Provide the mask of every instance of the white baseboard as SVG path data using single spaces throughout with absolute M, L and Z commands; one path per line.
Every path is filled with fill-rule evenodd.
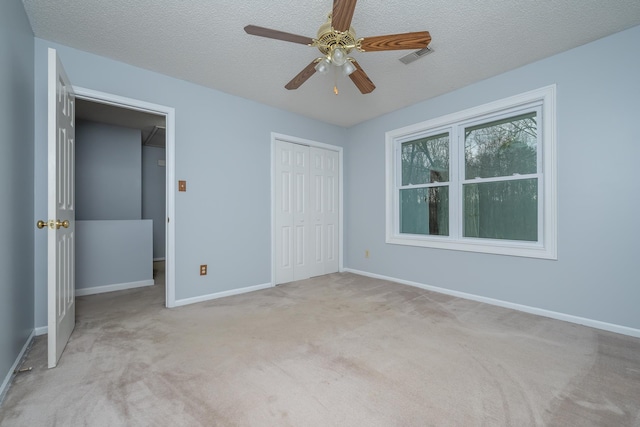
M 255 291 L 270 288 L 274 286 L 270 283 L 246 287 L 242 288 L 210 294 L 195 297 L 176 300 L 174 307 L 183 306 L 187 305 L 211 300 L 226 297 Z
M 106 285 L 94 287 L 78 289 L 77 288 L 75 292 L 76 296 L 83 296 L 103 293 L 137 288 L 142 287 L 154 285 L 154 280 L 147 280 L 134 282 Z
M 15 371 L 18 367 L 27 349 L 31 343 L 35 335 L 35 331 L 32 331 L 26 341 L 24 345 L 11 368 L 5 377 L 0 387 L 0 403 L 1 403 L 7 391 Z
M 343 271 L 374 278 L 391 281 L 435 292 L 506 308 L 541 316 L 569 322 L 607 331 L 640 338 L 640 329 L 632 328 L 600 321 L 548 310 L 514 303 L 453 290 L 395 278 L 348 268 Z
M 44 335 L 48 333 L 48 326 L 45 326 L 41 327 L 36 327 L 34 330 L 35 336 L 39 336 Z

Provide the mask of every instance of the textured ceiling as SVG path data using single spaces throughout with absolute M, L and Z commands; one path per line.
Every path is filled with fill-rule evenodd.
M 302 45 L 248 35 L 242 30 L 245 25 L 252 24 L 314 38 L 332 5 L 331 0 L 272 0 L 266 1 L 209 0 L 22 0 L 36 36 L 100 55 L 341 126 L 349 126 L 438 95 L 622 30 L 640 24 L 640 0 L 359 0 L 352 23 L 359 37 L 427 30 L 431 33 L 433 53 L 407 66 L 397 60 L 411 51 L 351 53 L 378 87 L 372 94 L 362 95 L 347 77 L 338 78 L 339 96 L 332 94 L 333 76 L 316 74 L 297 90 L 288 91 L 283 86 L 320 53 L 316 49 Z

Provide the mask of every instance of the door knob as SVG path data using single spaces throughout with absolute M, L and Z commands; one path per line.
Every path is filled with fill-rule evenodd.
M 56 229 L 60 229 L 61 227 L 68 228 L 70 224 L 68 220 L 60 221 L 61 220 L 52 221 L 54 220 L 49 221 L 45 221 L 39 220 L 37 223 L 37 227 L 38 229 L 42 229 L 48 227 L 52 229 L 54 228 Z

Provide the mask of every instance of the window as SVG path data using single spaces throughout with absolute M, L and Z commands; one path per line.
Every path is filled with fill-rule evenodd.
M 541 258 L 556 259 L 555 130 L 555 85 L 390 132 L 386 134 L 387 187 L 387 243 Z

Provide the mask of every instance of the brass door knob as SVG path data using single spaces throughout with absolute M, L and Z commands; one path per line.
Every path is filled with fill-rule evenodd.
M 56 229 L 60 229 L 61 227 L 68 228 L 70 224 L 68 220 L 64 220 L 64 221 L 57 220 L 54 222 L 53 220 L 48 222 L 46 221 L 39 220 L 37 223 L 37 227 L 38 229 L 42 229 L 48 227 L 52 229 L 54 228 Z

